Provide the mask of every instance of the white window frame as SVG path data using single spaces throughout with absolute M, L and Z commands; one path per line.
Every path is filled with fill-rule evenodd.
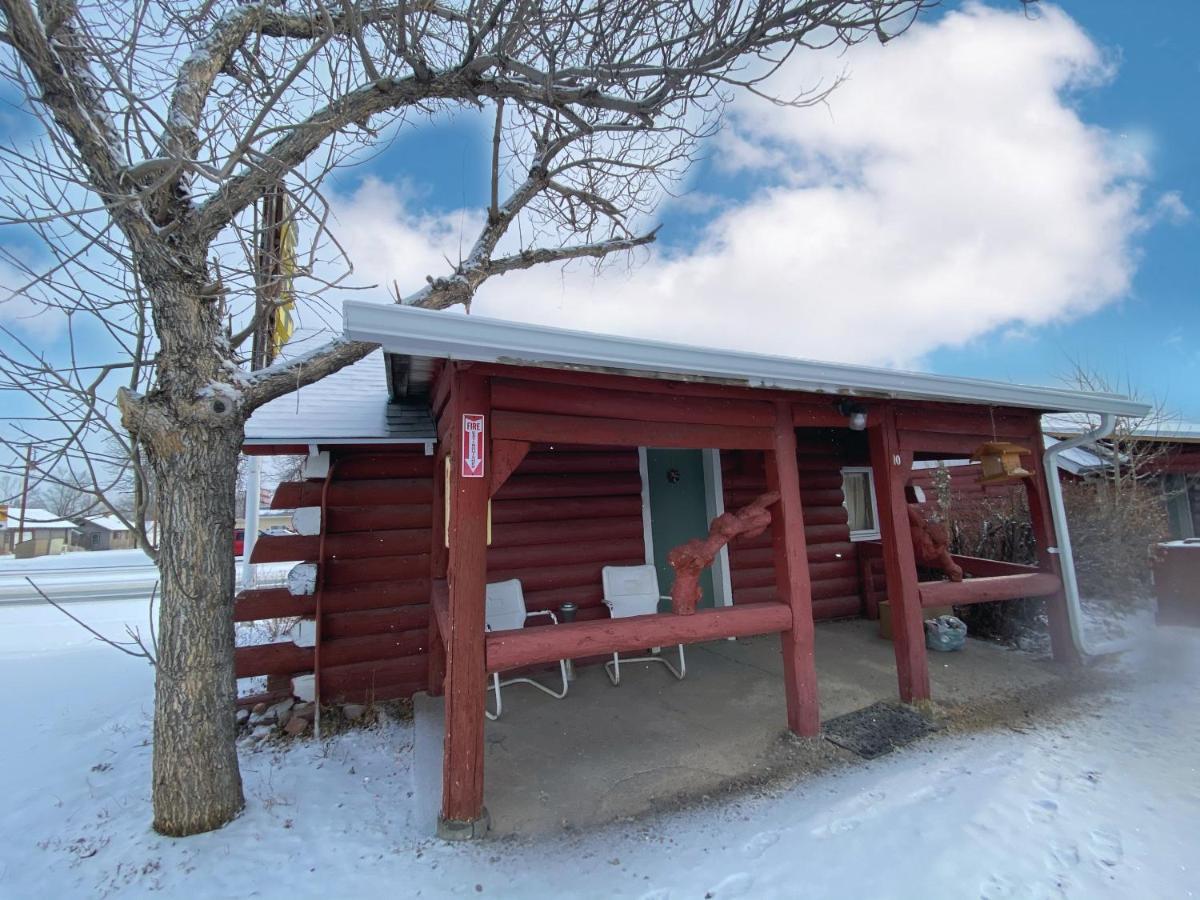
M 843 478 L 843 506 L 849 513 L 844 488 L 846 474 L 866 474 L 873 521 L 876 527 L 874 529 L 850 530 L 850 538 L 852 542 L 881 539 L 880 523 L 873 469 L 869 466 L 843 466 L 840 471 Z

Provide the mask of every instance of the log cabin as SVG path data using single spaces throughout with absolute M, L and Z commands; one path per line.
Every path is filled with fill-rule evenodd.
M 784 358 L 579 332 L 391 305 L 349 302 L 344 307 L 344 335 L 382 347 L 361 362 L 256 411 L 245 428 L 247 454 L 306 454 L 304 480 L 278 486 L 272 507 L 296 510 L 296 534 L 258 538 L 251 562 L 298 562 L 288 587 L 245 590 L 236 600 L 238 621 L 297 616 L 311 623 L 309 640 L 238 648 L 238 677 L 267 676 L 267 692 L 246 702 L 290 695 L 303 678 L 320 704 L 443 694 L 445 711 L 442 807 L 437 832 L 447 838 L 475 837 L 487 830 L 483 785 L 485 694 L 489 673 L 639 649 L 750 635 L 779 634 L 788 729 L 803 737 L 820 733 L 820 712 L 813 649 L 814 620 L 876 614 L 881 592 L 891 603 L 898 696 L 911 704 L 931 697 L 922 609 L 1031 596 L 1046 597 L 1055 660 L 1076 659 L 1050 480 L 1040 452 L 1021 457 L 1038 556 L 1035 567 L 958 557 L 964 580 L 919 580 L 905 497 L 916 461 L 969 455 L 983 442 L 1000 440 L 1040 448 L 1044 413 L 1092 413 L 1104 417 L 1144 415 L 1146 406 L 1127 397 Z M 767 492 L 778 493 L 767 532 L 724 548 L 704 576 L 701 608 L 689 616 L 665 612 L 613 620 L 602 603 L 601 570 L 606 565 L 655 564 L 664 592 L 672 582 L 668 551 L 708 530 L 710 520 Z M 509 631 L 485 631 L 485 585 L 520 578 L 531 611 L 577 605 L 574 622 Z M 882 560 L 883 585 L 868 576 L 874 560 Z

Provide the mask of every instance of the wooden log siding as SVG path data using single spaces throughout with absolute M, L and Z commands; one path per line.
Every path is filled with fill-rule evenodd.
M 327 703 L 402 698 L 426 687 L 428 659 L 432 480 L 434 460 L 417 447 L 366 453 L 334 449 L 338 461 L 323 525 L 326 535 L 321 657 L 323 698 Z M 270 675 L 288 678 L 312 670 L 314 650 L 283 641 L 237 649 L 237 676 Z M 292 596 L 285 587 L 243 591 L 235 602 L 236 621 L 313 616 L 315 609 L 313 596 Z M 319 538 L 292 535 L 258 538 L 252 561 L 315 561 Z M 279 485 L 271 507 L 319 506 L 321 480 Z
M 535 444 L 492 500 L 492 541 L 487 558 L 489 582 L 520 578 L 528 610 L 553 610 L 567 601 L 577 603 L 580 621 L 606 616 L 602 603 L 601 570 L 605 565 L 637 565 L 645 562 L 644 538 L 641 515 L 641 485 L 636 448 L 556 447 Z
M 329 702 L 406 696 L 427 686 L 432 507 L 412 500 L 432 498 L 434 461 L 419 450 L 341 458 L 330 491 L 326 553 L 328 558 L 323 605 L 322 683 Z M 601 568 L 605 565 L 634 565 L 645 562 L 637 449 L 534 446 L 492 501 L 493 539 L 488 552 L 488 581 L 521 578 L 530 610 L 555 609 L 567 600 L 578 604 L 580 621 L 603 618 Z M 238 674 L 290 676 L 311 670 L 313 651 L 285 641 L 237 650 Z M 285 587 L 244 591 L 237 599 L 235 616 L 238 622 L 314 615 L 313 597 L 291 595 Z M 318 538 L 290 535 L 259 538 L 253 561 L 314 560 Z M 280 485 L 273 504 L 277 509 L 307 504 L 318 482 Z
M 805 534 L 809 563 L 814 619 L 819 620 L 860 615 L 862 604 L 856 545 L 850 541 L 847 513 L 843 503 L 841 467 L 848 463 L 830 454 L 828 445 L 806 441 L 801 436 L 797 447 Z M 756 539 L 735 541 L 730 547 L 730 564 L 734 604 L 776 601 L 776 581 L 770 532 Z M 749 502 L 767 488 L 762 454 L 753 452 L 722 452 L 722 469 L 725 508 L 733 510 Z
M 1002 509 L 1019 508 L 1023 502 L 1025 491 L 1022 481 L 982 484 L 979 480 L 982 474 L 982 465 L 976 464 L 947 467 L 950 474 L 950 514 L 952 519 L 961 522 L 974 521 L 988 506 L 997 506 Z M 938 504 L 938 494 L 935 476 L 937 470 L 933 468 L 914 469 L 909 483 L 922 487 L 927 503 Z

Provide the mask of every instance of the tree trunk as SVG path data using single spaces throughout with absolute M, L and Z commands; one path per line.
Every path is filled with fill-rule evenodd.
M 235 487 L 242 428 L 231 422 L 232 427 L 195 426 L 179 429 L 176 435 L 159 435 L 150 452 L 158 486 L 159 567 L 161 576 L 153 756 L 154 830 L 166 835 L 181 836 L 217 829 L 239 814 L 245 804 L 236 752 L 236 688 L 233 621 L 234 569 L 233 543 Z

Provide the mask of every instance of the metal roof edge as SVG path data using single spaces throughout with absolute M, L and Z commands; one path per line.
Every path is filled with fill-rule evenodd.
M 377 445 L 390 444 L 415 444 L 419 445 L 437 442 L 437 435 L 405 437 L 382 437 L 369 435 L 356 437 L 341 436 L 335 437 L 288 437 L 284 436 L 244 438 L 242 446 L 261 446 L 315 444 L 320 445 L 367 444 Z
M 892 397 L 1015 406 L 1051 411 L 1106 413 L 1127 416 L 1144 416 L 1150 406 L 1122 395 L 1086 392 L 836 363 L 819 362 L 526 324 L 472 315 L 467 316 L 404 306 L 349 300 L 343 304 L 344 333 L 348 338 L 381 343 L 387 352 L 470 361 L 541 366 L 553 365 L 627 370 L 638 373 L 704 377 L 756 387 L 821 393 Z

